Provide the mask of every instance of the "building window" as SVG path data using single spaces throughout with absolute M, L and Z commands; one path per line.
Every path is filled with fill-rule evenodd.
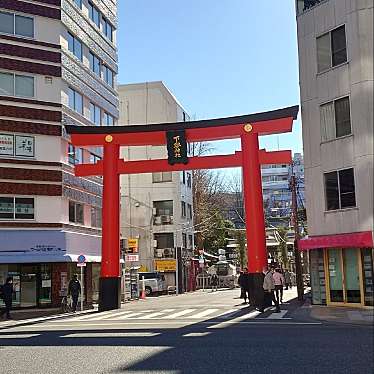
M 88 4 L 89 13 L 89 17 L 95 24 L 99 29 L 100 27 L 100 13 L 98 9 L 89 1 Z
M 193 216 L 192 211 L 192 206 L 191 204 L 187 204 L 187 210 L 188 218 L 191 219 L 192 219 L 192 214 Z
M 82 0 L 74 0 L 75 4 L 81 9 L 82 9 Z
M 106 112 L 104 112 L 103 121 L 103 125 L 106 126 L 114 126 L 114 117 L 109 114 Z
M 100 228 L 102 227 L 102 210 L 99 208 L 95 207 L 91 207 L 91 227 Z
M 155 210 L 155 215 L 156 217 L 161 216 L 173 216 L 173 200 L 167 200 L 163 201 L 154 201 L 153 203 L 153 207 Z
M 14 74 L 12 73 L 8 73 L 0 72 L 0 94 L 5 95 L 30 98 L 34 97 L 34 77 L 30 76 Z
M 0 219 L 34 219 L 34 198 L 7 197 L 0 197 Z
M 111 41 L 113 41 L 113 27 L 108 20 L 107 20 L 103 17 L 102 16 L 103 30 L 103 31 L 106 37 Z
M 187 177 L 187 187 L 190 188 L 192 187 L 192 178 L 191 173 L 186 173 Z
M 183 233 L 182 234 L 182 238 L 183 248 L 187 248 L 187 234 Z
M 90 153 L 90 163 L 94 164 L 101 160 L 102 159 L 101 157 L 96 155 L 92 153 Z
M 193 246 L 193 235 L 188 235 L 188 247 L 190 250 Z
M 83 163 L 83 149 L 81 148 L 77 148 L 70 143 L 68 145 L 68 163 L 72 165 Z
M 181 215 L 182 217 L 186 217 L 186 204 L 183 200 L 181 203 Z
M 89 54 L 89 63 L 91 71 L 93 71 L 96 75 L 100 77 L 101 71 L 101 64 L 100 60 L 95 54 L 90 51 Z
M 186 172 L 184 171 L 182 171 L 182 183 L 185 184 L 186 184 Z
M 90 103 L 90 121 L 96 125 L 96 126 L 100 126 L 101 124 L 101 108 L 96 105 L 92 103 Z
M 330 68 L 341 64 L 347 61 L 346 38 L 345 29 L 344 25 L 336 29 L 317 38 L 317 68 L 319 73 Z
M 157 248 L 159 249 L 170 248 L 174 248 L 174 237 L 173 233 L 161 233 L 159 234 L 154 234 L 154 240 L 158 241 L 157 242 Z
M 326 198 L 326 210 L 335 210 L 347 208 L 356 206 L 354 172 L 353 168 L 349 168 L 351 169 L 346 169 L 323 174 L 324 175 Z
M 108 67 L 104 65 L 103 66 L 103 73 L 105 82 L 112 87 L 114 87 L 114 72 Z
M 321 137 L 322 141 L 326 141 L 352 134 L 351 133 L 350 104 L 349 97 L 345 97 L 325 104 L 320 106 Z
M 0 33 L 4 33 L 32 38 L 34 37 L 34 20 L 32 17 L 28 17 L 6 12 L 0 11 Z
M 79 93 L 70 87 L 69 87 L 68 91 L 69 103 L 68 102 L 69 108 L 70 108 L 83 115 L 83 96 Z
M 69 222 L 84 224 L 84 208 L 83 204 L 71 201 L 69 201 Z
M 73 35 L 70 33 L 68 33 L 68 50 L 72 53 L 81 61 L 82 61 L 83 57 L 82 48 L 82 42 Z
M 152 174 L 152 182 L 155 183 L 171 182 L 172 180 L 172 172 L 158 172 Z

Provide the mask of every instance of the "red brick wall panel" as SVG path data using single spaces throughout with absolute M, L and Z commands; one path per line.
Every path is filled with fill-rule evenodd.
M 0 119 L 0 131 L 15 132 L 22 133 L 39 134 L 43 135 L 60 136 L 62 135 L 62 127 L 59 125 L 52 125 L 40 123 L 9 120 L 4 120 Z
M 17 195 L 29 195 L 52 196 L 62 196 L 62 186 L 53 184 L 40 184 L 20 183 L 0 182 L 0 194 Z
M 54 170 L 34 169 L 12 168 L 6 168 L 0 167 L 0 179 L 28 180 L 39 181 L 58 182 L 62 182 L 62 171 Z
M 51 76 L 60 77 L 62 75 L 60 66 L 56 66 L 19 60 L 0 57 L 0 68 L 15 71 L 27 72 L 31 73 Z
M 31 108 L 15 106 L 7 105 L 0 105 L 0 116 L 4 116 L 18 118 L 47 121 L 61 122 L 62 118 L 62 114 L 61 111 L 56 111 L 40 109 Z

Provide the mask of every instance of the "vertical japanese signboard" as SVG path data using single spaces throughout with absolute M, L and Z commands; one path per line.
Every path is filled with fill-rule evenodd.
M 186 164 L 188 163 L 188 157 L 187 146 L 186 135 L 184 130 L 179 130 L 177 131 L 167 131 L 167 139 L 168 161 L 170 165 L 181 163 Z

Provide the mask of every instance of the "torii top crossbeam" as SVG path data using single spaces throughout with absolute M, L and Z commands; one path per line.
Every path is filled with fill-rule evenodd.
M 267 265 L 267 259 L 260 164 L 291 163 L 291 151 L 267 152 L 259 149 L 259 136 L 289 132 L 292 131 L 293 121 L 297 118 L 298 105 L 273 111 L 233 117 L 198 121 L 143 125 L 104 127 L 78 126 L 66 126 L 66 130 L 71 136 L 71 140 L 74 146 L 104 146 L 104 159 L 94 164 L 76 165 L 75 174 L 78 176 L 103 175 L 103 205 L 102 254 L 99 310 L 107 310 L 117 308 L 120 304 L 119 197 L 119 174 L 125 174 L 230 167 L 242 167 L 243 175 L 243 190 L 246 220 L 248 263 L 249 272 L 253 275 L 253 286 L 259 296 L 262 291 L 262 279 L 261 274 L 263 266 Z M 181 151 L 187 143 L 230 139 L 241 138 L 241 151 L 228 155 L 196 157 L 188 157 L 187 152 L 182 155 Z M 169 159 L 131 161 L 120 159 L 119 154 L 120 146 L 164 145 L 168 145 Z M 170 160 L 170 149 L 175 152 Z

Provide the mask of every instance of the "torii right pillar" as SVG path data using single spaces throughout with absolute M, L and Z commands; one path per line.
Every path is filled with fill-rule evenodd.
M 263 304 L 264 293 L 263 288 L 263 270 L 267 265 L 267 257 L 265 226 L 263 203 L 262 184 L 258 133 L 252 131 L 252 126 L 248 124 L 245 127 L 245 134 L 241 135 L 243 185 L 244 201 L 246 224 L 248 270 L 250 274 L 250 299 L 251 305 L 261 308 Z

